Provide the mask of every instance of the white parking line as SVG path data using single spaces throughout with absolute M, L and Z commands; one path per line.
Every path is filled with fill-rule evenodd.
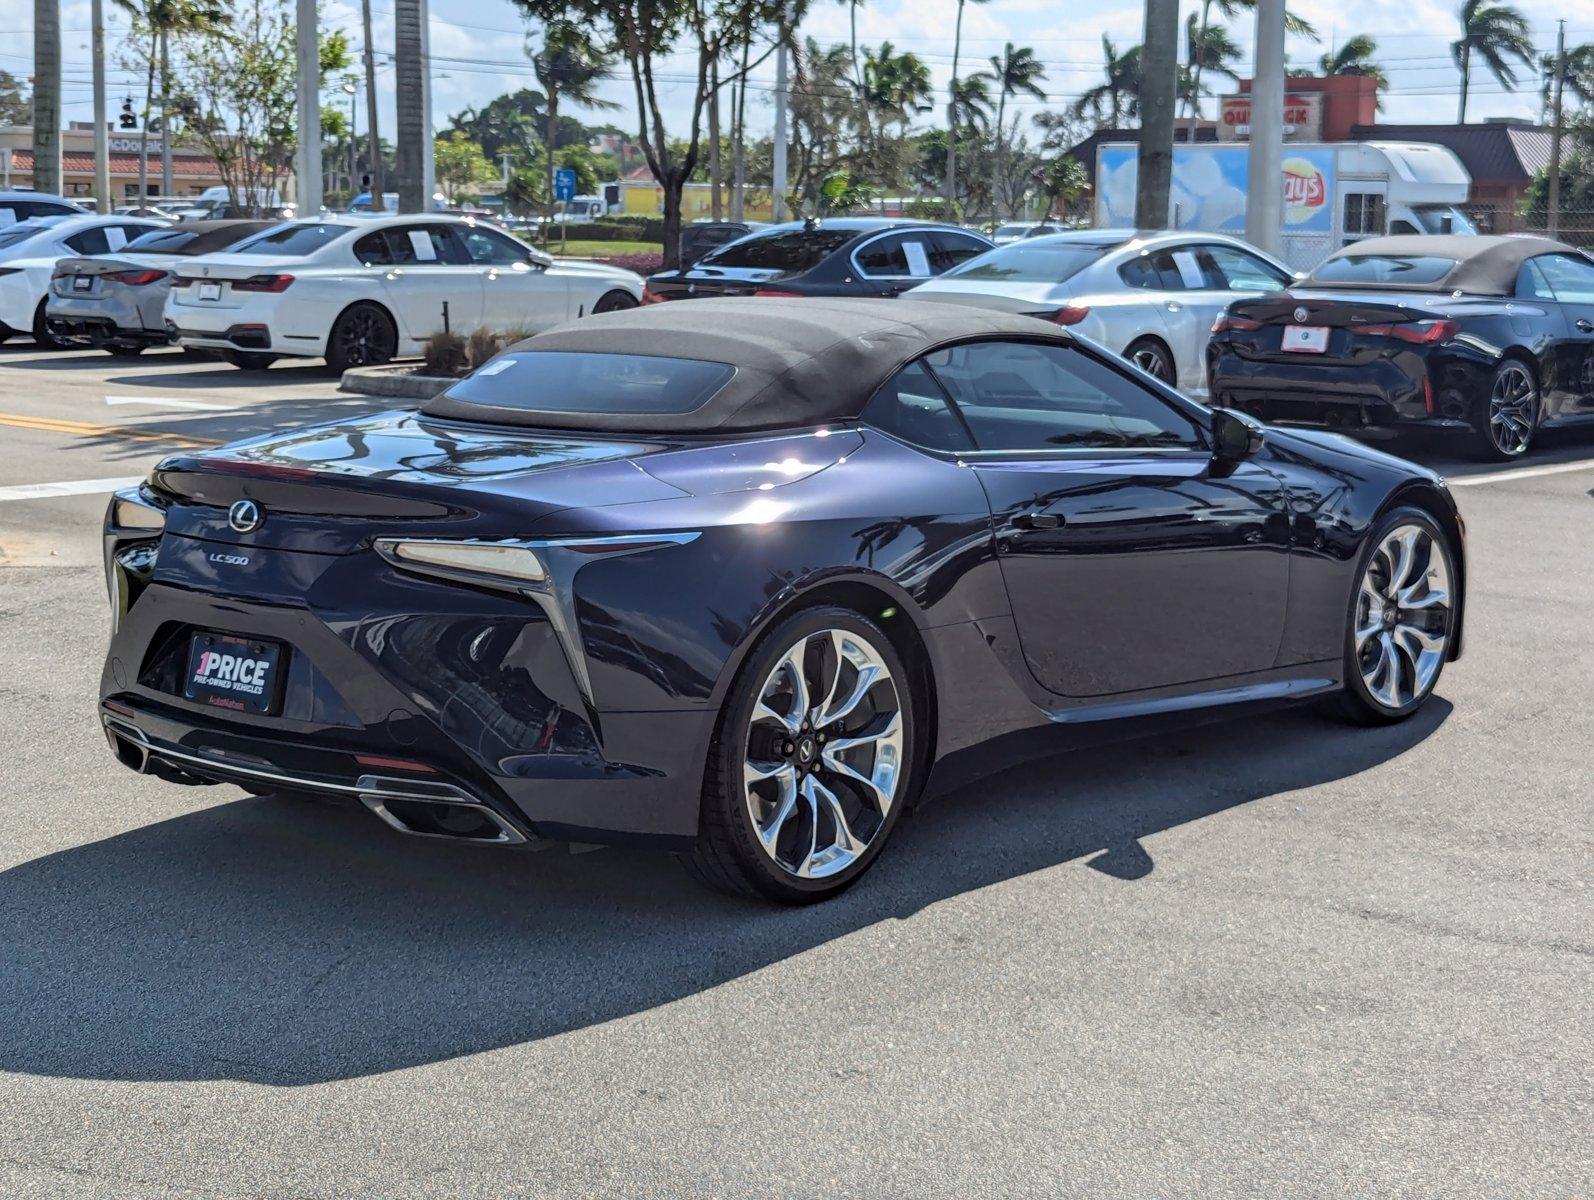
M 151 397 L 116 395 L 107 395 L 103 398 L 108 406 L 127 405 L 145 405 L 211 411 L 232 411 L 233 406 L 166 397 Z
M 1579 460 L 1579 461 L 1524 468 L 1497 473 L 1462 477 L 1447 477 L 1446 481 L 1450 487 L 1461 487 L 1500 483 L 1529 478 L 1581 471 L 1594 470 L 1594 460 Z
M 143 476 L 135 476 L 8 486 L 0 487 L 0 502 L 107 493 L 136 485 L 142 481 Z

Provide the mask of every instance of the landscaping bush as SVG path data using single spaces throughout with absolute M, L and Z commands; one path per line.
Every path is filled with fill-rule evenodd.
M 434 376 L 454 377 L 464 373 L 468 357 L 467 341 L 458 333 L 451 331 L 436 331 L 425 340 L 423 354 L 423 374 Z
M 622 219 L 606 217 L 600 220 L 589 222 L 572 222 L 564 225 L 554 224 L 548 226 L 549 243 L 559 242 L 562 235 L 570 240 L 597 240 L 663 242 L 663 223 L 660 219 L 635 217 Z

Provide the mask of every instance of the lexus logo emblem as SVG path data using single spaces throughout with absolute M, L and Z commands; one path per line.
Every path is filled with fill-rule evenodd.
M 228 523 L 231 529 L 239 533 L 251 533 L 262 524 L 263 514 L 258 505 L 253 500 L 243 499 L 233 503 L 228 510 Z
M 1309 311 L 1306 307 L 1302 306 L 1294 308 L 1293 315 L 1293 319 L 1298 323 L 1305 323 L 1308 319 L 1310 315 Z

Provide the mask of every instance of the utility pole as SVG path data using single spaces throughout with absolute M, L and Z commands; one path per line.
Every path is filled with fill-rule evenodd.
M 711 219 L 717 222 L 723 219 L 722 187 L 723 183 L 721 148 L 721 130 L 719 101 L 720 93 L 718 45 L 716 55 L 710 63 L 708 110 L 709 138 L 709 160 L 711 188 Z
M 161 195 L 168 198 L 174 194 L 171 121 L 170 75 L 169 62 L 169 34 L 163 30 L 160 37 L 160 67 L 162 92 L 160 102 L 162 181 Z
M 783 3 L 778 32 L 779 40 L 776 53 L 775 112 L 774 118 L 772 187 L 773 191 L 773 221 L 780 222 L 786 220 L 785 199 L 787 186 L 788 54 L 787 46 L 789 38 L 788 7 Z
M 1150 231 L 1167 227 L 1169 220 L 1176 94 L 1179 0 L 1145 0 L 1142 60 L 1143 76 L 1140 98 L 1141 126 L 1139 134 L 1135 220 L 1138 228 Z
M 434 188 L 430 107 L 429 69 L 427 53 L 427 0 L 395 0 L 395 79 L 397 111 L 396 144 L 396 169 L 399 210 L 406 213 L 429 211 Z
M 1246 219 L 1246 241 L 1277 257 L 1282 249 L 1283 199 L 1283 127 L 1285 84 L 1285 0 L 1258 0 L 1256 12 L 1255 71 L 1251 91 L 1248 177 Z
M 112 213 L 114 205 L 110 193 L 108 162 L 108 121 L 105 70 L 103 0 L 92 0 L 91 8 L 94 133 L 94 186 L 97 210 L 103 214 Z
M 297 23 L 296 27 L 298 150 L 296 155 L 297 203 L 296 215 L 302 219 L 317 217 L 323 200 L 318 24 L 316 0 L 297 0 Z M 244 202 L 251 208 L 264 203 L 266 197 L 249 197 Z
M 364 48 L 364 71 L 366 83 L 368 128 L 368 156 L 374 212 L 382 213 L 383 177 L 383 168 L 378 131 L 378 106 L 375 81 L 374 51 L 372 33 L 371 0 L 362 0 L 362 13 Z
M 32 147 L 34 158 L 33 189 L 39 192 L 61 194 L 61 150 L 60 139 L 61 117 L 61 77 L 60 0 L 34 0 L 34 78 Z
M 1558 30 L 1553 97 L 1553 116 L 1551 154 L 1548 178 L 1548 197 L 1547 234 L 1552 238 L 1558 235 L 1560 211 L 1560 184 L 1564 119 L 1563 114 L 1563 92 L 1566 70 L 1565 19 L 1560 19 Z

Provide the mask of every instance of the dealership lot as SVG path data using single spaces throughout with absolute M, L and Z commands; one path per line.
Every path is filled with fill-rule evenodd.
M 216 788 L 184 789 L 127 773 L 106 751 L 93 710 L 106 618 L 96 529 L 111 482 L 138 478 L 162 452 L 381 405 L 341 394 L 319 365 L 248 374 L 174 355 L 41 354 L 25 342 L 0 348 L 0 727 L 6 728 L 0 880 L 0 1194 L 51 1196 L 748 1196 L 1586 1196 L 1594 1170 L 1586 1132 L 1594 1099 L 1588 710 L 1594 705 L 1594 439 L 1557 439 L 1509 470 L 1455 462 L 1442 444 L 1405 448 L 1451 473 L 1471 532 L 1467 652 L 1417 719 L 1389 730 L 1347 730 L 1307 709 L 1189 727 L 1158 739 L 1098 744 L 1012 769 L 926 806 L 857 889 L 817 910 L 778 911 L 703 894 L 667 859 L 627 851 L 515 853 L 406 840 L 364 815 Z

